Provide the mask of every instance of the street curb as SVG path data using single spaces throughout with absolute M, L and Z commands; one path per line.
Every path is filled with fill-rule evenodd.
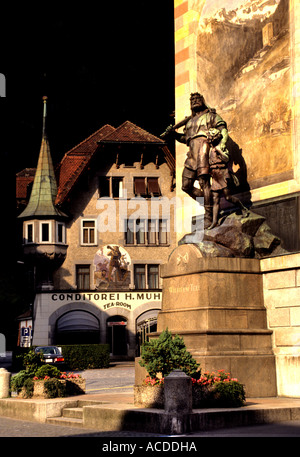
M 219 429 L 240 426 L 245 426 L 286 421 L 300 420 L 300 399 L 291 399 L 278 397 L 273 399 L 248 399 L 246 406 L 239 408 L 225 408 L 195 409 L 191 414 L 181 415 L 167 414 L 163 409 L 145 408 L 139 408 L 127 403 L 115 403 L 107 401 L 103 405 L 103 400 L 85 395 L 82 427 L 102 431 L 128 431 L 169 434 L 176 434 Z M 20 399 L 9 398 L 0 400 L 0 416 L 45 423 L 48 418 L 61 417 L 64 409 L 77 407 L 83 396 L 80 399 L 76 398 L 40 400 Z

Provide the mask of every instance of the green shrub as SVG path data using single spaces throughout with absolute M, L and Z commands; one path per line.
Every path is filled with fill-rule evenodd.
M 231 381 L 226 383 L 224 382 L 219 382 L 214 385 L 214 396 L 215 400 L 220 407 L 239 407 L 244 405 L 245 399 L 245 393 L 243 385 L 237 381 Z
M 25 398 L 31 398 L 33 396 L 34 390 L 34 383 L 32 379 L 33 378 L 29 378 L 24 382 L 25 394 Z
M 66 366 L 71 370 L 80 370 L 102 368 L 108 368 L 110 360 L 109 349 L 109 345 L 105 344 L 90 344 L 88 345 L 66 345 L 62 346 L 62 351 Z
M 243 406 L 245 399 L 245 395 L 244 386 L 236 378 L 232 378 L 229 373 L 227 373 L 223 370 L 218 370 L 218 372 L 207 372 L 202 375 L 199 380 L 192 379 L 193 391 L 193 405 L 195 408 L 204 407 L 238 407 Z
M 43 362 L 40 354 L 36 354 L 34 350 L 30 349 L 28 352 L 23 355 L 23 365 L 26 371 L 31 373 L 34 374 L 38 368 L 42 366 Z
M 159 372 L 164 377 L 171 373 L 174 369 L 180 369 L 188 375 L 191 376 L 196 373 L 200 366 L 187 350 L 183 339 L 176 334 L 173 339 L 171 332 L 166 329 L 160 335 L 158 339 L 153 339 L 143 344 L 141 352 L 141 356 L 142 360 L 139 362 L 141 366 L 145 367 L 150 376 L 155 378 Z
M 32 348 L 22 347 L 15 347 L 14 349 L 13 347 L 12 362 L 12 368 L 13 372 L 18 372 L 24 369 L 25 369 L 25 367 L 23 361 L 24 356 L 31 350 L 32 350 Z
M 60 381 L 56 378 L 52 378 L 50 379 L 45 381 L 44 384 L 44 388 L 47 398 L 51 398 L 64 397 L 66 396 L 66 385 L 65 383 Z
M 57 367 L 50 365 L 44 364 L 36 370 L 35 375 L 37 377 L 43 379 L 47 376 L 51 378 L 59 378 L 61 374 L 61 372 Z
M 41 359 L 40 355 L 36 354 L 33 347 L 18 347 L 13 349 L 12 366 L 12 371 L 17 372 L 23 370 L 34 372 L 38 367 L 42 365 L 43 361 Z
M 27 372 L 25 371 L 27 370 L 21 370 L 20 372 L 15 375 L 14 375 L 11 377 L 10 386 L 11 391 L 19 393 L 22 389 L 26 380 L 32 377 L 32 374 Z

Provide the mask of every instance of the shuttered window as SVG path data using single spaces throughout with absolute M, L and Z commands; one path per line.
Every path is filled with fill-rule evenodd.
M 152 196 L 159 196 L 160 194 L 160 189 L 159 187 L 158 178 L 147 178 L 148 186 L 148 194 L 150 194 Z
M 134 179 L 134 190 L 135 196 L 148 197 L 154 197 L 162 195 L 160 189 L 159 184 L 158 177 L 137 177 L 135 178 Z
M 136 196 L 146 196 L 147 194 L 146 186 L 146 182 L 145 178 L 140 178 L 134 178 L 134 191 Z

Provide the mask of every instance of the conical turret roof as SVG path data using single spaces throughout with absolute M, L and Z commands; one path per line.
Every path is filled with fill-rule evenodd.
M 19 218 L 29 218 L 43 216 L 47 216 L 51 217 L 56 216 L 66 216 L 56 208 L 54 203 L 57 193 L 57 186 L 53 164 L 51 156 L 49 142 L 47 137 L 45 125 L 46 119 L 46 107 L 47 97 L 43 97 L 44 108 L 43 117 L 43 129 L 41 145 L 37 168 L 28 205 L 25 209 L 19 216 Z

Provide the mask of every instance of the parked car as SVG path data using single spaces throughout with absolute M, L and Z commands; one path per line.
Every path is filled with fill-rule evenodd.
M 39 353 L 43 355 L 42 356 L 44 363 L 49 363 L 55 365 L 62 365 L 65 363 L 64 358 L 62 354 L 61 348 L 54 346 L 40 346 L 35 348 L 35 353 Z

